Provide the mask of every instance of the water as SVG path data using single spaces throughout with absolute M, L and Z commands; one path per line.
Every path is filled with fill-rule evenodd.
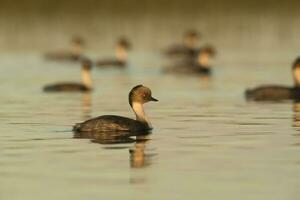
M 91 95 L 75 94 L 44 94 L 41 89 L 43 85 L 61 80 L 77 80 L 80 76 L 79 67 L 73 64 L 45 62 L 39 55 L 3 55 L 0 60 L 1 120 L 0 149 L 0 199 L 20 200 L 46 199 L 122 199 L 126 200 L 141 199 L 228 199 L 295 200 L 299 198 L 300 171 L 299 146 L 300 148 L 299 132 L 300 106 L 291 102 L 271 103 L 253 103 L 244 101 L 243 93 L 245 88 L 263 83 L 292 84 L 288 63 L 274 65 L 270 62 L 262 63 L 256 66 L 248 63 L 224 66 L 217 64 L 213 78 L 209 79 L 187 76 L 161 75 L 160 70 L 161 61 L 158 55 L 140 55 L 132 54 L 130 69 L 124 72 L 114 71 L 103 71 L 96 69 L 92 72 L 96 89 Z M 102 145 L 90 139 L 74 139 L 71 130 L 72 125 L 93 116 L 105 114 L 117 114 L 134 118 L 127 101 L 128 90 L 140 83 L 150 87 L 159 102 L 146 104 L 146 110 L 155 129 L 147 141 L 136 143 Z

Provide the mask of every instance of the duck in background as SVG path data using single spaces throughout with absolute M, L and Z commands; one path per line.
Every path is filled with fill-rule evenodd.
M 216 50 L 211 45 L 207 45 L 198 50 L 196 54 L 196 55 L 192 57 L 174 65 L 168 67 L 164 69 L 164 72 L 169 73 L 189 74 L 204 75 L 211 75 L 212 71 L 212 66 L 211 61 L 215 58 L 216 54 Z
M 53 52 L 47 53 L 45 56 L 45 58 L 49 60 L 66 61 L 79 61 L 82 56 L 85 43 L 83 39 L 80 37 L 77 36 L 72 38 L 70 48 L 69 50 L 60 50 Z
M 207 45 L 200 49 L 196 57 L 196 63 L 195 63 L 190 67 L 192 68 L 194 72 L 201 74 L 211 75 L 212 71 L 212 61 L 215 57 L 216 56 L 216 52 L 215 48 L 210 45 Z
M 45 92 L 87 92 L 92 90 L 93 89 L 92 84 L 91 73 L 90 73 L 92 66 L 92 62 L 88 59 L 83 59 L 82 62 L 82 83 L 65 82 L 59 83 L 54 84 L 45 86 L 44 89 Z
M 170 47 L 165 51 L 165 55 L 169 57 L 182 56 L 194 57 L 197 53 L 199 49 L 199 45 L 198 44 L 201 37 L 200 33 L 198 31 L 194 30 L 190 30 L 186 32 L 183 37 L 183 44 L 175 45 L 174 45 Z
M 245 95 L 247 99 L 247 100 L 260 101 L 270 101 L 291 100 L 300 100 L 300 57 L 298 57 L 294 62 L 292 65 L 292 70 L 294 81 L 294 86 L 290 87 L 289 86 L 273 85 L 260 86 L 253 89 L 250 89 L 246 90 Z
M 101 59 L 96 61 L 96 66 L 100 68 L 124 68 L 127 66 L 128 62 L 128 52 L 131 48 L 132 47 L 131 44 L 127 38 L 123 37 L 117 41 L 117 42 L 115 46 L 115 58 L 107 59 Z

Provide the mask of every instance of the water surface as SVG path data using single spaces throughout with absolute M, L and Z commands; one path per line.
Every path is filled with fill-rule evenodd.
M 13 200 L 52 199 L 122 199 L 126 200 L 141 199 L 222 199 L 296 200 L 299 196 L 300 172 L 300 139 L 299 134 L 300 106 L 292 102 L 270 103 L 260 103 L 246 102 L 243 96 L 244 88 L 263 83 L 273 83 L 292 84 L 288 66 L 264 64 L 257 66 L 242 64 L 234 66 L 217 66 L 212 80 L 198 77 L 164 75 L 160 73 L 160 57 L 156 55 L 147 55 L 142 58 L 132 54 L 130 68 L 124 72 L 93 70 L 93 77 L 96 90 L 90 94 L 46 94 L 42 92 L 42 85 L 62 80 L 76 81 L 80 76 L 79 66 L 68 63 L 45 62 L 39 55 L 3 55 L 0 62 L 1 117 L 0 152 L 0 198 Z M 115 114 L 134 117 L 127 101 L 128 91 L 135 85 L 141 83 L 152 88 L 154 98 L 159 98 L 159 102 L 146 104 L 146 110 L 155 129 L 150 136 L 150 140 L 136 143 L 116 144 L 99 144 L 89 139 L 74 139 L 71 130 L 72 125 L 94 116 L 105 114 Z

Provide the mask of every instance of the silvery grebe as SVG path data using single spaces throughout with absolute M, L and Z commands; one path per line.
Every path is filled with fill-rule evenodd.
M 252 89 L 250 89 L 246 90 L 245 94 L 247 99 L 249 100 L 260 101 L 266 101 L 287 100 L 300 100 L 300 57 L 298 57 L 294 62 L 292 66 L 292 69 L 294 81 L 294 86 L 292 87 L 276 85 L 270 85 L 262 86 Z
M 211 62 L 210 64 L 211 59 L 215 57 L 216 52 L 214 48 L 209 45 L 207 45 L 203 47 L 196 53 L 196 56 L 183 60 L 183 62 L 173 65 L 164 69 L 164 72 L 170 73 L 185 74 L 206 75 L 210 75 L 212 72 L 211 67 L 212 69 Z
M 150 89 L 142 85 L 137 85 L 130 91 L 129 96 L 129 103 L 134 112 L 136 116 L 136 120 L 120 116 L 111 115 L 107 115 L 101 116 L 85 121 L 86 122 L 76 124 L 73 128 L 73 132 L 105 132 L 113 134 L 112 132 L 136 132 L 149 130 L 153 129 L 149 120 L 146 116 L 144 111 L 143 104 L 152 101 L 159 101 L 152 97 Z
M 44 91 L 47 92 L 84 92 L 91 91 L 92 89 L 92 83 L 90 71 L 92 67 L 92 62 L 88 59 L 84 59 L 82 62 L 82 83 L 67 83 L 69 82 L 63 83 L 59 83 L 51 85 L 48 85 L 44 87 Z
M 194 56 L 197 54 L 198 48 L 198 42 L 201 37 L 200 33 L 197 32 L 199 31 L 193 30 L 188 30 L 184 35 L 183 40 L 183 44 L 181 45 L 174 45 L 168 48 L 165 53 L 168 56 Z
M 62 51 L 58 51 L 47 53 L 45 56 L 46 59 L 52 60 L 56 60 L 63 61 L 63 60 L 70 61 L 79 61 L 82 56 L 83 48 L 85 43 L 83 39 L 81 37 L 75 36 L 77 37 L 73 37 L 71 41 L 71 45 L 69 50 Z
M 123 68 L 127 66 L 128 55 L 128 51 L 131 49 L 131 45 L 127 38 L 120 38 L 117 42 L 115 48 L 115 54 L 116 58 L 108 59 L 104 59 L 96 61 L 96 66 L 100 68 L 112 68 L 110 67 L 117 68 Z

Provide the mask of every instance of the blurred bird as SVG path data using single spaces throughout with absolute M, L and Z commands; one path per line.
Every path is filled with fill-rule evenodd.
M 92 88 L 92 83 L 90 71 L 92 67 L 92 62 L 88 59 L 83 59 L 82 62 L 82 83 L 65 82 L 61 83 L 54 84 L 45 86 L 44 89 L 45 92 L 85 92 L 90 91 L 94 88 Z
M 129 40 L 124 37 L 121 37 L 117 42 L 115 46 L 115 58 L 107 59 L 101 59 L 96 61 L 96 66 L 100 68 L 124 68 L 127 66 L 128 58 L 128 52 L 131 48 L 132 47 L 129 41 Z
M 184 34 L 183 43 L 184 44 L 180 44 L 174 45 L 168 48 L 165 53 L 168 56 L 194 56 L 198 53 L 197 52 L 199 49 L 198 43 L 201 37 L 200 33 L 195 30 L 189 30 Z
M 245 95 L 248 100 L 261 101 L 268 101 L 289 100 L 300 100 L 300 57 L 298 57 L 294 62 L 292 66 L 292 70 L 294 81 L 294 86 L 291 87 L 278 85 L 270 85 L 262 86 L 252 89 L 250 89 L 246 90 Z
M 60 50 L 48 53 L 45 56 L 45 58 L 50 60 L 65 61 L 79 61 L 82 56 L 85 43 L 83 39 L 80 37 L 76 36 L 72 38 L 70 48 L 69 50 Z
M 212 72 L 212 66 L 211 62 L 212 60 L 216 55 L 216 50 L 210 45 L 206 45 L 199 50 L 197 51 L 196 55 L 179 63 L 177 63 L 168 67 L 164 69 L 164 72 L 169 73 L 189 74 L 204 75 L 210 75 Z

